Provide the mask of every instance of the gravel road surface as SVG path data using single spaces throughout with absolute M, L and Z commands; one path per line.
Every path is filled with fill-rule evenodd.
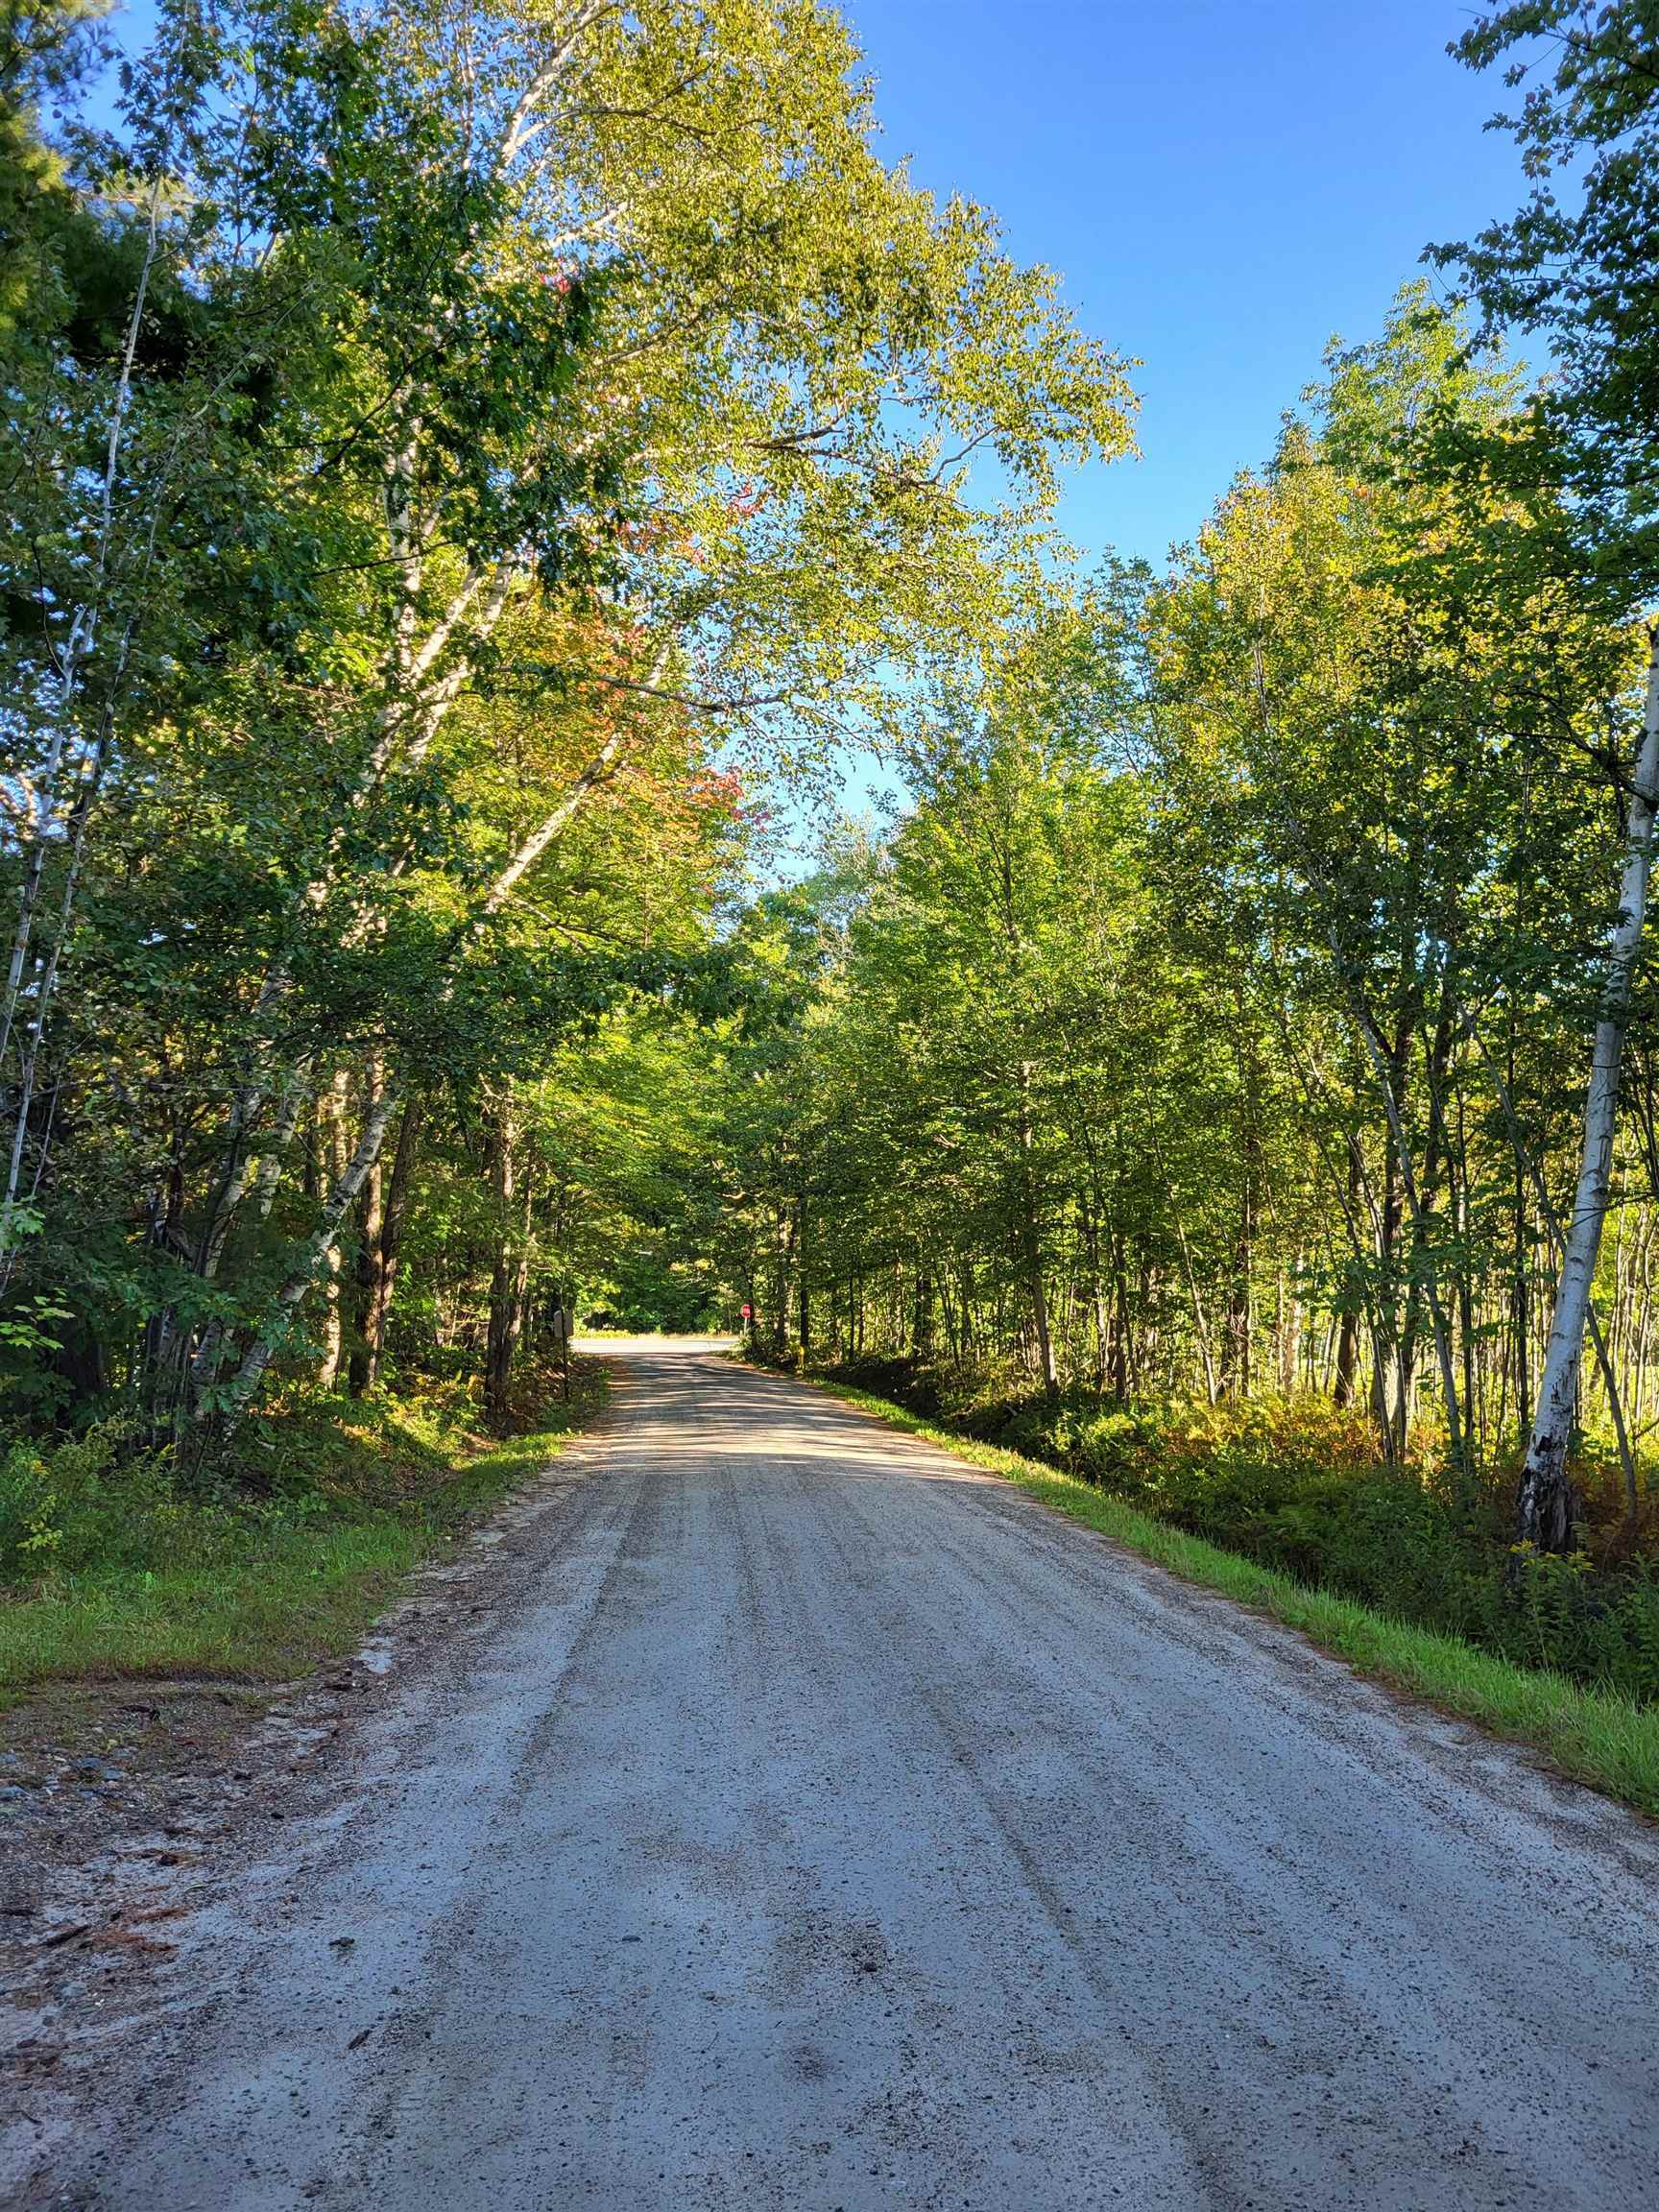
M 493 1599 L 409 1671 L 361 1734 L 345 1799 L 285 1823 L 188 1943 L 193 1977 L 162 2056 L 131 2055 L 120 2123 L 57 2201 L 118 2211 L 691 2212 L 707 2207 L 1060 2212 L 1063 2207 L 1649 2208 L 1659 2200 L 1659 1835 L 1468 1729 L 1393 1701 L 1291 1637 L 1055 1521 L 1020 1494 L 817 1393 L 670 1342 L 624 1345 L 608 1426 L 558 1462 L 559 1482 L 492 1555 Z

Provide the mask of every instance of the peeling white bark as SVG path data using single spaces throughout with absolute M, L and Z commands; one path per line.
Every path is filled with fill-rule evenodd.
M 228 1385 L 222 1406 L 216 1408 L 209 1403 L 199 1408 L 198 1418 L 209 1418 L 217 1410 L 228 1431 L 248 1408 L 292 1315 L 332 1260 L 344 1221 L 378 1156 L 399 1094 L 390 1084 L 372 1106 L 352 1156 L 332 1185 L 315 1230 L 299 1262 L 282 1286 Z
M 1575 1548 L 1578 1506 L 1566 1468 L 1576 1410 L 1584 1336 L 1599 1248 L 1609 1203 L 1622 1054 L 1648 897 L 1656 810 L 1659 806 L 1659 628 L 1658 623 L 1648 632 L 1649 664 L 1644 729 L 1629 801 L 1619 908 L 1610 939 L 1585 1108 L 1581 1160 L 1571 1221 L 1567 1224 L 1559 1282 L 1530 1443 L 1518 1492 L 1516 1529 L 1518 1542 L 1556 1552 Z

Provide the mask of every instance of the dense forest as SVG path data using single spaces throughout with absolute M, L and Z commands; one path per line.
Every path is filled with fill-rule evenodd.
M 883 156 L 852 31 L 817 0 L 163 0 L 150 48 L 114 55 L 84 0 L 18 0 L 0 55 L 1 653 L 0 851 L 10 938 L 0 1025 L 5 1570 L 18 1587 L 66 1573 L 111 1499 L 257 1496 L 272 1434 L 451 1383 L 497 1426 L 511 1423 L 561 1302 L 593 1326 L 730 1329 L 747 1305 L 757 1356 L 837 1370 L 1046 1456 L 1294 1571 L 1647 1695 L 1659 1686 L 1654 1433 L 1659 1431 L 1659 1010 L 1645 927 L 1659 762 L 1659 18 L 1648 0 L 1488 8 L 1449 60 L 1505 78 L 1533 196 L 1378 305 L 1378 335 L 1340 347 L 1167 566 L 1081 565 L 1053 526 L 1062 474 L 1131 448 L 1132 365 L 1072 323 L 1051 275 L 1010 258 L 985 209 L 931 197 Z M 903 775 L 892 819 L 838 813 L 836 781 L 871 747 Z

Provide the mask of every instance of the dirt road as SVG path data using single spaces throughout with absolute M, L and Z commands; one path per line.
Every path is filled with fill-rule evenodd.
M 485 1624 L 436 1645 L 360 1734 L 354 1789 L 331 1815 L 290 1822 L 182 1954 L 201 1998 L 180 2001 L 168 2052 L 130 2055 L 121 2127 L 58 2200 L 125 2212 L 265 2212 L 297 2206 L 433 2212 L 921 2207 L 984 2212 L 1169 2207 L 1652 2207 L 1659 2185 L 1659 1836 L 1456 1724 L 1399 1706 L 1281 1631 L 1118 1554 L 1011 1491 L 816 1394 L 680 1347 L 626 1346 L 609 1430 L 559 1463 L 568 1481 L 514 1528 Z

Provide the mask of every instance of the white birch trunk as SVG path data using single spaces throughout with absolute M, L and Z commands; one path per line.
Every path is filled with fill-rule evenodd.
M 321 1387 L 328 1391 L 337 1387 L 342 1360 L 344 1334 L 341 1296 L 339 1249 L 337 1241 L 329 1246 L 323 1260 L 325 1306 L 324 1349 L 318 1379 Z M 346 1151 L 349 1077 L 343 1070 L 336 1072 L 322 1101 L 325 1160 L 332 1190 L 343 1178 L 348 1164 Z
M 198 1419 L 210 1418 L 216 1410 L 228 1432 L 247 1410 L 294 1312 L 319 1278 L 325 1273 L 337 1247 L 341 1227 L 380 1152 L 384 1137 L 397 1103 L 397 1092 L 389 1084 L 370 1111 L 355 1151 L 332 1186 L 317 1226 L 299 1262 L 274 1300 L 265 1320 L 237 1368 L 219 1408 L 207 1404 L 198 1410 Z
M 1648 896 L 1656 805 L 1659 801 L 1659 627 L 1657 623 L 1649 632 L 1649 665 L 1644 729 L 1630 795 L 1618 914 L 1611 933 L 1584 1116 L 1582 1151 L 1572 1218 L 1567 1224 L 1560 1273 L 1531 1438 L 1517 1496 L 1516 1532 L 1519 1543 L 1556 1552 L 1575 1548 L 1578 1506 L 1566 1467 L 1575 1419 L 1584 1337 L 1597 1259 L 1609 1201 L 1622 1053 Z

